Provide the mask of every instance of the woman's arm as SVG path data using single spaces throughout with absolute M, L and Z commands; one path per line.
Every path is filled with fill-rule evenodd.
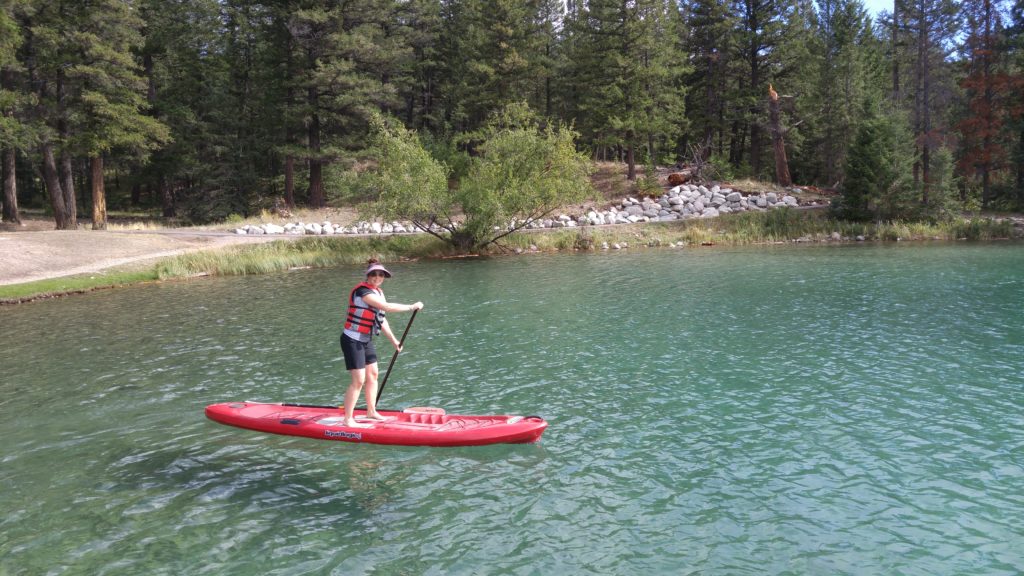
M 414 304 L 407 304 L 389 303 L 381 296 L 377 294 L 366 294 L 362 299 L 369 305 L 383 310 L 387 312 L 407 312 L 424 308 L 422 302 L 418 302 Z
M 386 318 L 384 318 L 381 325 L 381 331 L 391 342 L 397 351 L 401 352 L 401 343 L 395 336 Z

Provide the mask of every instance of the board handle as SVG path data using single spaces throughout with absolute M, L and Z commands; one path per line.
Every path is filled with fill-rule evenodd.
M 444 409 L 436 407 L 408 407 L 403 410 L 404 413 L 413 414 L 425 414 L 444 415 L 447 413 Z

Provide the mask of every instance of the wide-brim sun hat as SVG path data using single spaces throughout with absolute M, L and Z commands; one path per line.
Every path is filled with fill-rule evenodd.
M 366 276 L 369 276 L 371 272 L 377 271 L 381 271 L 384 273 L 385 277 L 390 278 L 392 275 L 382 264 L 376 263 L 368 267 L 365 273 Z

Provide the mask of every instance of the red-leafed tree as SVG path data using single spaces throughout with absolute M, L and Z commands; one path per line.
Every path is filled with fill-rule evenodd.
M 978 178 L 981 182 L 983 207 L 988 207 L 992 197 L 992 182 L 994 174 L 1007 167 L 1007 151 L 1003 144 L 1004 125 L 1009 117 L 1012 93 L 1021 87 L 1020 79 L 1009 75 L 1001 49 L 1003 26 L 997 6 L 990 0 L 966 0 L 962 6 L 968 33 L 963 48 L 966 57 L 967 73 L 960 83 L 968 98 L 966 116 L 958 125 L 962 138 L 962 154 L 958 162 L 963 173 Z

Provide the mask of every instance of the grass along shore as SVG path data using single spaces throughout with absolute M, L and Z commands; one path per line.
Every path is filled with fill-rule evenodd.
M 542 251 L 602 250 L 603 245 L 637 247 L 777 244 L 784 242 L 818 242 L 853 241 L 860 237 L 867 241 L 992 240 L 1013 238 L 1014 230 L 1011 221 L 977 218 L 932 224 L 915 222 L 861 223 L 832 220 L 824 210 L 777 209 L 765 212 L 748 212 L 709 219 L 520 232 L 503 239 L 504 249 L 493 249 L 491 253 Z M 108 272 L 0 286 L 0 303 L 6 304 L 148 282 L 214 275 L 241 275 L 271 273 L 306 267 L 325 268 L 347 265 L 360 265 L 373 255 L 391 261 L 460 256 L 449 245 L 428 234 L 372 237 L 316 236 L 194 252 L 165 259 L 144 269 L 114 269 Z

